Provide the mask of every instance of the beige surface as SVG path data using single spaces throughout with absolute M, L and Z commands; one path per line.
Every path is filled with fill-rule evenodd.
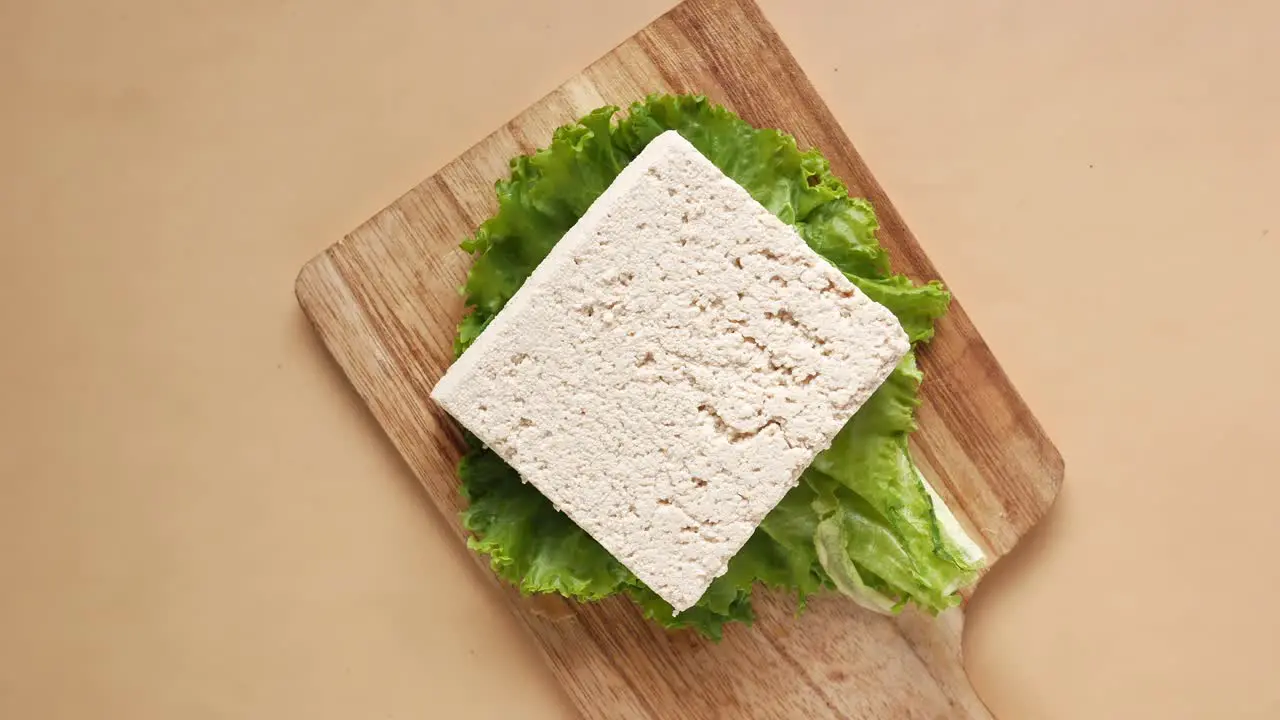
M 415 717 L 463 709 L 475 717 L 564 717 L 568 707 L 494 595 L 436 522 L 421 492 L 306 329 L 290 293 L 297 265 L 665 8 L 667 2 L 630 2 L 607 14 L 578 1 L 489 4 L 351 3 L 40 3 L 5 2 L 0 11 L 0 320 L 7 337 L 0 359 L 0 717 Z M 1271 718 L 1280 712 L 1280 620 L 1267 610 L 1280 586 L 1280 526 L 1267 511 L 1280 497 L 1267 451 L 1277 412 L 1274 267 L 1280 266 L 1279 10 L 1271 2 L 987 4 L 961 9 L 937 0 L 907 8 L 829 1 L 764 6 L 1066 456 L 1069 482 L 1048 527 L 989 580 L 970 611 L 969 665 L 978 687 L 1000 718 Z

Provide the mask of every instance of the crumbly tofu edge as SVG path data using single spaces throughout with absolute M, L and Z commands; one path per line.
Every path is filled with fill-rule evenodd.
M 683 141 L 675 131 L 667 131 L 652 141 L 628 164 L 574 225 L 552 248 L 508 302 L 508 306 L 520 303 L 529 293 L 528 288 L 535 287 L 539 279 L 559 272 L 561 268 L 572 262 L 576 252 L 592 240 L 591 230 L 607 213 L 613 199 L 627 192 L 633 182 L 645 172 L 646 159 L 662 151 L 664 143 L 673 142 L 673 137 Z M 502 328 L 513 322 L 511 314 L 499 312 L 462 355 L 454 363 L 431 391 L 430 398 L 444 406 L 440 399 L 453 392 L 455 384 L 465 377 L 485 351 L 500 337 Z M 488 446 L 496 438 L 487 438 L 473 431 L 479 439 Z

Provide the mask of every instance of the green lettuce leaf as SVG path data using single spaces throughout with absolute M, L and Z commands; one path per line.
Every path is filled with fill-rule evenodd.
M 470 449 L 458 470 L 469 507 L 461 516 L 473 549 L 488 556 L 494 571 L 526 593 L 558 593 L 583 602 L 627 594 L 649 618 L 669 628 L 689 628 L 718 639 L 727 623 L 753 621 L 751 595 L 757 584 L 784 590 L 796 596 L 799 608 L 820 588 L 834 588 L 875 611 L 895 612 L 910 602 L 934 613 L 959 602 L 955 590 L 973 581 L 978 569 L 942 530 L 922 477 L 907 450 L 922 377 L 911 353 L 856 415 L 771 513 L 694 607 L 678 614 L 489 449 L 468 435 Z M 549 146 L 511 161 L 511 176 L 496 183 L 499 210 L 461 245 L 476 257 L 463 290 L 470 310 L 460 325 L 455 350 L 460 355 L 484 329 L 558 241 L 630 161 L 658 134 L 674 129 L 777 216 L 795 227 L 804 240 L 866 293 L 895 313 L 914 344 L 930 339 L 951 298 L 938 282 L 920 285 L 892 272 L 888 255 L 875 239 L 878 224 L 870 203 L 850 196 L 817 150 L 800 151 L 793 137 L 775 130 L 758 129 L 701 96 L 655 95 L 631 106 L 626 117 L 616 121 L 617 107 L 603 107 L 556 131 Z
M 592 538 L 558 511 L 532 486 L 522 482 L 515 470 L 489 450 L 475 450 L 463 458 L 459 474 L 465 479 L 462 488 L 469 505 L 462 515 L 463 525 L 471 534 L 468 544 L 473 549 L 489 556 L 492 568 L 499 576 L 516 585 L 525 593 L 557 593 L 584 600 L 596 600 L 617 593 L 633 581 L 633 576 Z

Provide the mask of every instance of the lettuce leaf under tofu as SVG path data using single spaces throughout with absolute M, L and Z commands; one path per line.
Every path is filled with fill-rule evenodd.
M 473 549 L 488 556 L 494 571 L 525 593 L 557 593 L 583 602 L 620 594 L 629 595 L 651 619 L 669 628 L 690 628 L 717 639 L 728 622 L 752 622 L 751 592 L 759 584 L 794 593 L 800 606 L 822 588 L 836 589 L 874 611 L 895 612 L 910 603 L 934 613 L 959 603 L 958 590 L 975 580 L 978 568 L 940 526 L 931 496 L 907 449 L 922 378 L 912 351 L 804 473 L 798 485 L 785 496 L 696 605 L 676 616 L 668 605 L 494 453 L 473 439 L 458 472 L 469 507 L 462 516 Z M 625 117 L 617 120 L 618 107 L 603 107 L 556 131 L 548 148 L 512 160 L 510 177 L 496 183 L 500 210 L 461 245 L 476 257 L 464 289 L 470 311 L 460 325 L 455 351 L 461 355 L 554 246 L 645 144 L 666 130 L 675 129 L 775 215 L 795 227 L 804 240 L 872 298 L 893 311 L 915 344 L 932 338 L 935 321 L 945 313 L 951 297 L 938 282 L 920 285 L 892 272 L 887 252 L 876 241 L 877 220 L 868 201 L 851 197 L 817 150 L 799 151 L 794 138 L 775 130 L 754 128 L 734 114 L 700 96 L 657 95 L 632 105 Z

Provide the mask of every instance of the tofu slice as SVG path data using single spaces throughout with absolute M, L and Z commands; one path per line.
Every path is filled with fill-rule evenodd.
M 432 397 L 679 612 L 694 605 L 813 459 L 886 378 L 909 348 L 907 336 L 891 312 L 873 301 L 677 133 L 668 131 L 651 142 L 566 234 L 491 324 L 433 388 Z

